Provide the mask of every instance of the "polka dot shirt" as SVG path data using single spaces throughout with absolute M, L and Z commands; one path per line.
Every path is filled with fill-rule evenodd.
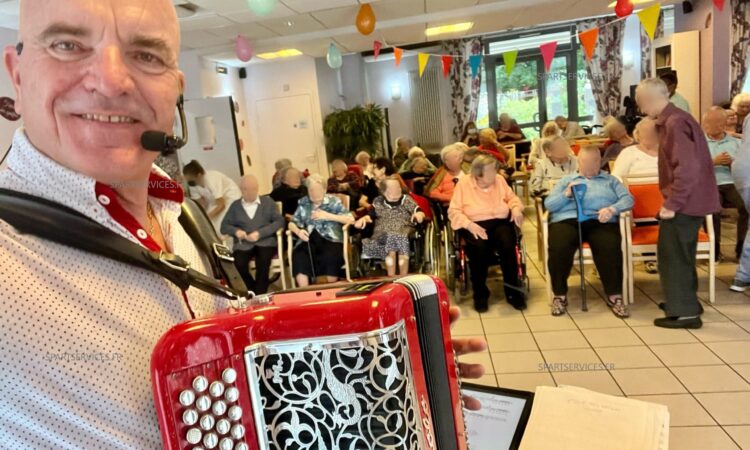
M 224 306 L 224 300 L 193 289 L 185 293 L 158 275 L 111 260 L 20 233 L 0 220 L 0 366 L 2 373 L 0 390 L 0 448 L 113 449 L 159 449 L 161 442 L 152 395 L 150 376 L 150 355 L 158 339 L 171 327 L 189 318 L 213 313 Z M 91 179 L 60 166 L 33 147 L 21 128 L 15 135 L 6 170 L 0 172 L 0 186 L 49 199 L 75 209 L 123 237 L 153 250 L 156 244 L 119 205 L 113 191 Z M 182 190 L 155 167 L 151 179 L 149 198 L 169 248 L 204 273 L 210 273 L 208 266 L 178 222 Z M 65 233 L 65 229 L 52 227 L 48 233 Z

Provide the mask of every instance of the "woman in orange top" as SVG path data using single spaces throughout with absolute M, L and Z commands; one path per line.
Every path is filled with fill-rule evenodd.
M 515 309 L 522 310 L 526 308 L 526 297 L 521 288 L 522 284 L 518 276 L 518 264 L 515 251 L 517 241 L 516 226 L 520 227 L 523 222 L 523 205 L 502 176 L 497 174 L 499 163 L 495 158 L 487 155 L 480 155 L 472 163 L 470 176 L 466 176 L 457 183 L 448 212 L 452 228 L 460 233 L 460 237 L 464 240 L 469 261 L 475 308 L 478 312 L 487 312 L 490 292 L 486 285 L 488 269 L 499 257 L 504 281 L 506 299 Z

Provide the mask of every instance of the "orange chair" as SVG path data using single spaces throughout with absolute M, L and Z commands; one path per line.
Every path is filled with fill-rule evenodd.
M 659 226 L 656 218 L 663 204 L 664 200 L 658 185 L 658 179 L 654 177 L 628 177 L 624 181 L 635 201 L 633 209 L 627 217 L 628 221 L 626 228 L 627 254 L 628 260 L 629 302 L 634 304 L 634 262 L 638 262 L 653 260 L 657 251 L 659 230 Z M 697 258 L 708 260 L 709 270 L 709 299 L 712 304 L 715 300 L 715 280 L 716 270 L 714 254 L 714 241 L 715 237 L 712 218 L 709 214 L 706 218 L 706 231 L 699 230 Z

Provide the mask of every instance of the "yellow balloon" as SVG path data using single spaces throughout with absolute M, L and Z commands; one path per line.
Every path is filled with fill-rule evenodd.
M 364 35 L 368 35 L 372 33 L 375 29 L 376 24 L 376 20 L 374 12 L 370 4 L 363 4 L 360 9 L 357 16 L 356 21 L 356 26 L 359 32 Z

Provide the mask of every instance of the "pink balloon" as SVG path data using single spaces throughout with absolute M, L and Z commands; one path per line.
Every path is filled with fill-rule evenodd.
M 239 34 L 236 40 L 236 45 L 235 52 L 237 57 L 243 62 L 247 62 L 251 60 L 253 55 L 252 47 L 249 41 L 244 37 Z

